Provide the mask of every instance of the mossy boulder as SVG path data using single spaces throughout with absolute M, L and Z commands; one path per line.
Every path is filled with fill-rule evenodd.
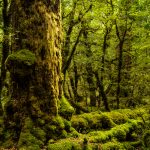
M 32 67 L 34 66 L 36 59 L 35 54 L 30 51 L 31 50 L 26 49 L 22 49 L 22 50 L 17 51 L 13 53 L 8 56 L 5 63 L 8 70 L 12 73 L 16 75 L 23 76 L 24 76 L 28 75 L 32 73 Z
M 60 115 L 64 117 L 65 119 L 70 120 L 72 116 L 72 114 L 76 111 L 74 109 L 63 95 L 60 102 L 60 107 L 59 111 Z

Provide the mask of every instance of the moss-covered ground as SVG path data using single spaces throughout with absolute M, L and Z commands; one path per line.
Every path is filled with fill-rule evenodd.
M 124 109 L 116 110 L 109 112 L 102 112 L 98 111 L 89 113 L 85 113 L 78 115 L 73 115 L 71 119 L 65 119 L 60 116 L 58 116 L 52 119 L 51 123 L 47 123 L 45 124 L 44 120 L 40 119 L 38 120 L 37 127 L 33 126 L 34 123 L 28 118 L 26 119 L 26 123 L 22 132 L 19 139 L 17 149 L 24 150 L 38 150 L 42 149 L 55 150 L 134 150 L 138 149 L 143 150 L 150 150 L 150 129 L 149 127 L 150 123 L 149 118 L 150 120 L 150 113 L 149 106 L 144 107 L 133 109 Z M 9 140 L 5 143 L 3 143 L 3 147 L 9 149 L 11 144 L 11 140 Z M 64 111 L 63 105 L 59 107 Z M 12 133 L 8 133 L 7 132 L 8 136 Z M 70 111 L 73 111 L 72 107 Z

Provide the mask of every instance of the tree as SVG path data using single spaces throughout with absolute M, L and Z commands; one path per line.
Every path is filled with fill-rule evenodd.
M 3 30 L 4 34 L 3 32 L 4 37 L 3 35 L 2 48 L 2 53 L 1 68 L 0 84 L 0 113 L 1 115 L 3 111 L 2 109 L 1 98 L 2 90 L 5 82 L 6 76 L 6 72 L 5 63 L 7 56 L 8 58 L 9 50 L 9 28 L 8 30 L 9 25 L 9 21 L 8 8 L 8 4 L 9 6 L 8 0 L 3 0 L 2 14 L 3 24 Z
M 61 29 L 60 2 L 59 0 L 51 1 L 38 1 L 12 0 L 10 7 L 12 34 L 13 36 L 11 40 L 11 48 L 12 54 L 9 55 L 6 61 L 6 66 L 10 73 L 10 81 L 11 85 L 10 90 L 10 101 L 6 104 L 5 109 L 6 114 L 5 119 L 5 126 L 6 130 L 10 130 L 15 132 L 11 137 L 13 141 L 17 142 L 24 131 L 28 119 L 35 122 L 40 118 L 45 121 L 50 121 L 52 116 L 56 116 L 58 113 L 58 102 L 61 97 L 62 92 L 61 91 Z

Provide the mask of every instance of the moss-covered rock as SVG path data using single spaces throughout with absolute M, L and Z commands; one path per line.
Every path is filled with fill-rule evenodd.
M 67 100 L 63 95 L 60 101 L 60 110 L 59 108 L 60 115 L 61 115 L 65 118 L 69 120 L 71 119 L 72 115 L 75 111 L 74 109 Z

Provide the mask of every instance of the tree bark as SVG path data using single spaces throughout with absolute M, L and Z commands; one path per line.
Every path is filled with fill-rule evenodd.
M 101 96 L 102 96 L 102 101 L 103 99 L 105 109 L 108 111 L 110 111 L 110 108 L 108 102 L 107 96 L 105 90 L 104 92 L 104 87 L 102 82 L 100 81 L 97 70 L 95 73 L 95 76 L 97 80 L 97 84 L 99 88 Z
M 4 35 L 2 45 L 3 49 L 2 47 L 2 54 L 1 69 L 0 84 L 0 115 L 4 114 L 3 113 L 3 111 L 1 101 L 2 91 L 6 77 L 6 72 L 5 63 L 7 56 L 8 58 L 9 50 L 9 33 L 8 29 L 9 25 L 9 20 L 10 22 L 9 18 L 7 8 L 8 10 L 8 0 L 3 0 L 3 7 L 2 11 L 3 15 L 3 29 Z
M 61 39 L 60 6 L 60 0 L 50 1 L 46 1 L 42 0 L 38 1 L 13 0 L 10 7 L 11 15 L 12 36 L 13 35 L 11 48 L 12 54 L 7 58 L 6 63 L 7 68 L 10 72 L 11 84 L 10 93 L 11 99 L 6 105 L 6 115 L 5 128 L 11 128 L 16 131 L 17 137 L 15 138 L 19 138 L 19 134 L 17 131 L 21 132 L 21 130 L 24 126 L 25 122 L 25 118 L 29 117 L 33 120 L 46 116 L 56 116 L 58 113 L 58 102 L 62 94 L 61 90 L 61 45 Z

